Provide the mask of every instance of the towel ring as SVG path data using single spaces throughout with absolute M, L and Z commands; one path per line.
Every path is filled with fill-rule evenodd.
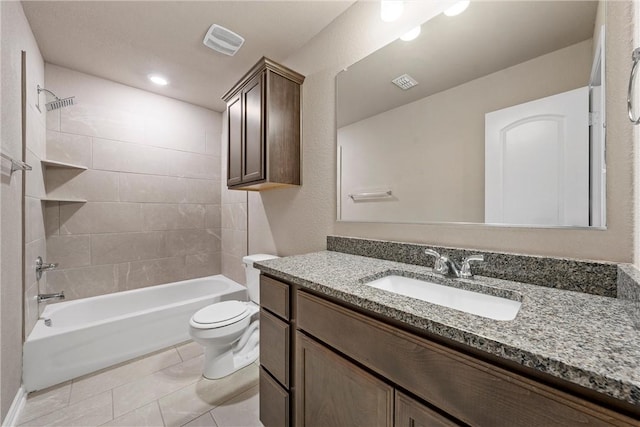
M 632 101 L 632 95 L 635 78 L 635 76 L 640 58 L 640 48 L 635 48 L 632 54 L 633 65 L 631 71 L 629 82 L 628 91 L 627 101 L 628 111 L 628 115 L 631 122 L 635 125 L 640 124 L 640 116 L 634 118 L 633 108 Z

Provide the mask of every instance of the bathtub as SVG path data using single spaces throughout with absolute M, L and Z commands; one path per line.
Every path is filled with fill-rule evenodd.
M 247 292 L 245 287 L 221 275 L 212 276 L 54 304 L 48 305 L 24 344 L 23 359 L 23 384 L 28 392 L 45 388 L 184 341 L 189 339 L 189 319 L 199 309 L 216 302 L 227 300 L 247 300 Z

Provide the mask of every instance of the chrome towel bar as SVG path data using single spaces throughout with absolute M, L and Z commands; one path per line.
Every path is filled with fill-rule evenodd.
M 374 199 L 379 199 L 390 198 L 392 197 L 392 193 L 391 189 L 386 191 L 374 192 L 365 192 L 361 193 L 349 194 L 349 197 L 354 201 Z
M 635 77 L 637 70 L 638 64 L 640 61 L 640 48 L 636 48 L 632 53 L 632 59 L 633 63 L 630 75 L 628 89 L 627 99 L 628 115 L 631 122 L 635 125 L 640 124 L 640 116 L 634 118 L 633 103 L 632 99 Z
M 26 163 L 21 161 L 16 160 L 9 156 L 3 153 L 0 153 L 0 157 L 1 157 L 11 162 L 11 173 L 20 170 L 24 171 L 28 171 L 32 170 L 32 167 Z

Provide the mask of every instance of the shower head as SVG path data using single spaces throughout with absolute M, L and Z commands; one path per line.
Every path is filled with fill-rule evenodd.
M 61 99 L 56 97 L 56 100 L 46 103 L 45 106 L 47 111 L 51 111 L 64 107 L 70 106 L 74 104 L 74 98 L 76 97 L 70 97 Z
M 47 111 L 52 111 L 60 108 L 69 106 L 74 105 L 74 97 L 62 98 L 62 99 L 57 96 L 51 91 L 47 89 L 43 88 L 38 85 L 37 87 L 38 95 L 43 91 L 48 93 L 53 96 L 56 100 L 46 103 L 45 106 Z M 39 97 L 38 99 L 38 103 L 36 106 L 40 112 Z

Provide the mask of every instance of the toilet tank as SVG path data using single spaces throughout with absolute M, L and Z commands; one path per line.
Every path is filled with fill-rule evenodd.
M 243 257 L 243 262 L 245 265 L 245 271 L 246 283 L 250 300 L 259 305 L 259 279 L 260 271 L 253 266 L 253 262 L 279 258 L 278 256 L 267 254 L 254 254 Z

